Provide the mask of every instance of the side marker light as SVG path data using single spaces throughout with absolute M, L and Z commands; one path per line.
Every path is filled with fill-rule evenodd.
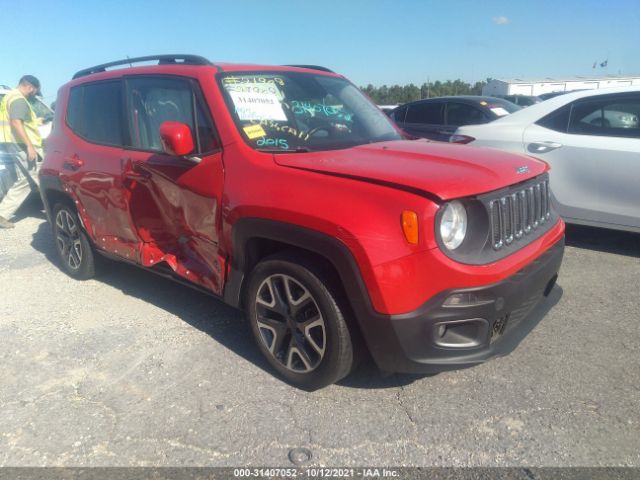
M 416 213 L 405 209 L 402 213 L 402 226 L 403 232 L 408 243 L 413 245 L 417 245 L 419 240 L 418 225 L 418 218 Z

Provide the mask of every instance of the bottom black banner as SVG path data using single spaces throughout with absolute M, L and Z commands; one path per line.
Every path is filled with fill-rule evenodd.
M 0 469 L 0 480 L 172 480 L 248 479 L 253 478 L 276 479 L 298 478 L 305 479 L 336 479 L 341 478 L 380 479 L 477 480 L 640 480 L 640 468 L 625 468 L 613 467 L 591 468 L 466 468 L 372 467 L 345 468 L 325 467 L 239 467 L 235 468 L 221 467 L 194 467 L 158 468 L 136 467 L 56 468 L 5 467 Z

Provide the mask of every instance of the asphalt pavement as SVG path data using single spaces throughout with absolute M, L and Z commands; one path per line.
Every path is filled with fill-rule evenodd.
M 51 229 L 33 201 L 21 211 L 15 230 L 0 230 L 0 466 L 293 466 L 288 455 L 293 448 L 309 449 L 312 458 L 303 465 L 334 466 L 640 466 L 640 235 L 581 227 L 569 228 L 565 257 L 558 283 L 547 302 L 534 313 L 545 317 L 512 354 L 469 369 L 429 376 L 383 375 L 367 364 L 342 382 L 311 394 L 294 389 L 275 377 L 255 347 L 241 313 L 208 296 L 134 267 L 109 261 L 98 278 L 83 282 L 75 281 L 58 269 Z

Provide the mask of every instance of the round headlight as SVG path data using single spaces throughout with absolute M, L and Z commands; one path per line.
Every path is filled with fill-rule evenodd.
M 458 248 L 462 243 L 466 235 L 467 227 L 467 214 L 464 205 L 459 201 L 452 201 L 445 206 L 440 219 L 440 236 L 445 247 L 450 250 Z

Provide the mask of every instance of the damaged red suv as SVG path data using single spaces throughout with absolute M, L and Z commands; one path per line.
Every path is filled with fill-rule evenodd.
M 398 372 L 432 372 L 469 366 L 509 353 L 538 319 L 528 313 L 554 286 L 564 250 L 564 224 L 552 207 L 547 165 L 533 158 L 467 146 L 408 139 L 349 80 L 324 68 L 312 66 L 271 66 L 216 64 L 192 55 L 166 55 L 118 61 L 83 70 L 59 90 L 54 124 L 41 174 L 41 192 L 64 271 L 78 280 L 94 276 L 96 255 L 132 263 L 199 288 L 246 312 L 256 344 L 276 371 L 291 384 L 305 389 L 317 389 L 347 376 L 359 354 L 368 352 L 382 370 Z

